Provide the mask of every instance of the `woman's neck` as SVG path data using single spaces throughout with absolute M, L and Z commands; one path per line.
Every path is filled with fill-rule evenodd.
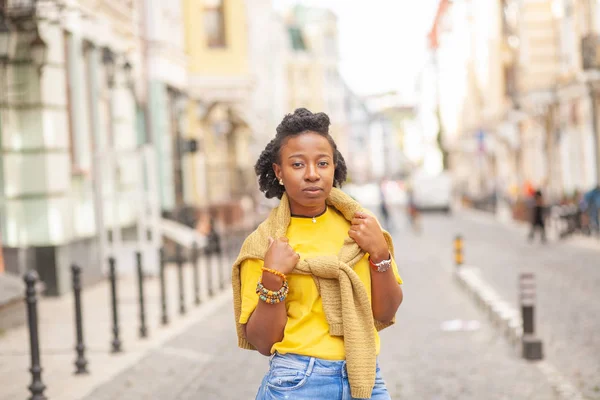
M 290 203 L 290 211 L 292 216 L 297 217 L 301 217 L 312 218 L 317 217 L 325 213 L 327 209 L 326 203 L 322 205 L 311 207 L 301 207 L 295 206 Z

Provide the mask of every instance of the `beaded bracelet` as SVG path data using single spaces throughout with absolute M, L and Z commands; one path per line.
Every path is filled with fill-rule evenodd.
M 257 284 L 256 292 L 259 296 L 259 299 L 269 304 L 276 304 L 281 302 L 285 300 L 289 291 L 287 280 L 284 280 L 281 288 L 277 291 L 272 291 L 264 287 L 260 279 Z
M 268 297 L 274 297 L 284 292 L 289 291 L 289 287 L 287 281 L 284 281 L 281 288 L 277 291 L 272 291 L 264 287 L 264 286 L 261 281 L 259 281 L 257 287 L 257 293 L 260 293 Z
M 286 276 L 282 272 L 272 269 L 262 266 L 261 269 L 264 272 L 268 272 L 277 276 L 281 277 L 284 281 L 286 280 Z

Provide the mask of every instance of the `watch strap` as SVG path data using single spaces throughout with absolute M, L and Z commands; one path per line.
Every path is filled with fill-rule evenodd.
M 391 265 L 392 265 L 391 254 L 390 254 L 387 260 L 384 260 L 378 263 L 374 263 L 369 255 L 369 263 L 372 269 L 378 272 L 385 272 L 390 269 Z

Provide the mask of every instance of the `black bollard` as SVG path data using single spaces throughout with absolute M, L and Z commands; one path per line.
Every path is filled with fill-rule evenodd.
M 117 304 L 117 293 L 116 262 L 114 257 L 109 257 L 109 275 L 111 290 L 112 311 L 113 323 L 112 331 L 113 333 L 113 339 L 111 343 L 112 351 L 114 353 L 118 353 L 122 351 L 122 344 L 119 337 L 118 311 Z
M 225 284 L 225 270 L 227 262 L 226 261 L 226 255 L 223 249 L 222 244 L 222 240 L 220 235 L 216 234 L 216 249 L 217 259 L 218 271 L 217 269 L 218 274 L 219 288 L 223 291 Z
M 201 277 L 202 271 L 208 271 L 208 268 L 210 265 L 207 254 L 207 247 L 205 243 L 204 247 L 198 248 L 198 262 L 197 260 L 198 267 L 199 281 L 202 283 L 199 283 L 199 291 L 202 285 L 206 285 L 207 289 L 209 287 L 208 282 L 208 275 L 203 278 Z M 208 274 L 208 272 L 205 273 Z
M 222 256 L 220 238 L 213 225 L 208 235 L 208 243 L 210 250 L 209 272 L 211 270 L 214 264 L 216 264 L 217 270 L 216 272 L 217 274 L 216 278 L 218 287 L 222 289 L 224 285 L 223 273 L 222 260 Z M 209 293 L 212 297 L 212 275 L 211 278 L 211 284 Z
M 531 273 L 522 273 L 519 277 L 520 300 L 523 332 L 522 341 L 522 357 L 528 360 L 541 360 L 543 357 L 543 348 L 541 340 L 535 336 L 535 286 L 534 275 Z
M 213 271 L 213 255 L 214 253 L 213 244 L 209 233 L 207 240 L 207 245 L 204 251 L 206 262 L 206 272 L 207 290 L 209 298 L 214 296 Z
M 179 311 L 181 315 L 186 314 L 185 299 L 184 287 L 183 266 L 183 260 L 182 247 L 179 243 L 176 246 L 176 258 L 178 274 L 179 292 Z
M 197 305 L 201 304 L 200 292 L 199 269 L 199 250 L 198 245 L 195 240 L 192 247 L 192 256 L 193 270 L 194 292 L 195 304 Z
M 146 338 L 148 335 L 147 326 L 146 326 L 144 294 L 144 278 L 142 262 L 142 255 L 139 250 L 136 254 L 136 260 L 138 280 L 139 307 L 140 326 L 139 330 L 139 334 L 140 338 Z
M 81 291 L 82 287 L 81 280 L 81 268 L 77 265 L 73 264 L 71 268 L 72 272 L 72 282 L 74 298 L 75 312 L 76 338 L 76 348 L 77 355 L 75 363 L 76 369 L 75 374 L 88 374 L 87 365 L 88 363 L 85 357 L 85 346 L 83 336 L 82 306 L 81 301 Z
M 46 388 L 41 379 L 41 374 L 42 370 L 40 358 L 38 330 L 37 303 L 36 289 L 35 286 L 38 280 L 38 275 L 36 271 L 32 270 L 25 275 L 24 280 L 26 284 L 26 297 L 30 343 L 31 366 L 30 371 L 32 375 L 32 382 L 28 388 L 32 395 L 28 400 L 47 400 L 43 393 Z
M 160 263 L 160 285 L 161 307 L 161 321 L 163 325 L 167 325 L 169 322 L 167 306 L 166 299 L 166 293 L 165 270 L 165 260 L 164 249 L 161 247 L 159 251 Z

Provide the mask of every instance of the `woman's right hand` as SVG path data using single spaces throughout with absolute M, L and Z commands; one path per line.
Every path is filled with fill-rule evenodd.
M 275 240 L 269 236 L 269 246 L 264 259 L 264 263 L 265 267 L 276 270 L 286 275 L 291 273 L 300 259 L 300 255 L 294 251 L 292 247 L 289 244 L 289 240 L 286 238 L 279 238 Z

